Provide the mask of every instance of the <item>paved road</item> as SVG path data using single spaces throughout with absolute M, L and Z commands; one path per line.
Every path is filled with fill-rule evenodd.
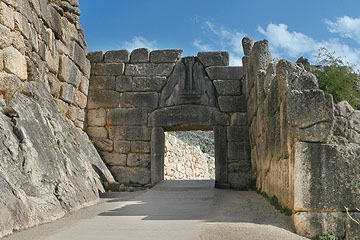
M 293 233 L 289 218 L 279 213 L 261 196 L 254 192 L 213 189 L 214 181 L 165 181 L 150 190 L 130 193 L 107 193 L 99 204 L 79 211 L 55 222 L 39 226 L 13 235 L 3 239 L 7 240 L 115 240 L 199 240 L 243 240 L 264 240 L 296 240 L 305 239 Z

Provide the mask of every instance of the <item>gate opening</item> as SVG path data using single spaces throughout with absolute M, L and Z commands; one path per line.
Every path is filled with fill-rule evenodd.
M 205 131 L 197 130 L 195 131 L 173 131 L 165 132 L 164 166 L 164 180 L 215 180 L 215 162 L 214 139 L 214 131 Z

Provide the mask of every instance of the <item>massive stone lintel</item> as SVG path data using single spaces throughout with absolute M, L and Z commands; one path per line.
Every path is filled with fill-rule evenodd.
M 195 105 L 179 105 L 181 106 L 176 106 L 158 109 L 151 113 L 149 117 L 149 126 L 159 127 L 163 127 L 167 130 L 174 129 L 189 129 L 202 129 L 207 130 L 212 128 L 217 125 L 228 125 L 230 120 L 228 115 L 220 112 L 218 108 L 205 106 Z
M 175 66 L 174 72 L 172 74 L 168 79 L 168 82 L 163 89 L 161 93 L 160 102 L 160 107 L 164 107 L 185 104 L 195 104 L 211 106 L 217 106 L 214 86 L 210 80 L 207 76 L 203 65 L 199 62 L 197 58 L 193 57 L 187 57 L 180 60 Z

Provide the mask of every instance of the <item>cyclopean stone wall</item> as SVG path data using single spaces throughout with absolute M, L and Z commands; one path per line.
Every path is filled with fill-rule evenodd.
M 162 50 L 150 51 L 146 49 L 136 49 L 130 53 L 126 50 L 109 51 L 105 53 L 101 52 L 92 52 L 88 54 L 92 66 L 90 82 L 87 118 L 87 132 L 100 151 L 104 160 L 111 170 L 117 180 L 121 183 L 133 185 L 145 185 L 158 182 L 164 178 L 164 131 L 189 130 L 214 130 L 215 138 L 216 179 L 218 187 L 230 187 L 242 189 L 249 188 L 252 181 L 250 170 L 250 150 L 248 142 L 248 130 L 247 126 L 245 97 L 242 93 L 242 67 L 228 67 L 229 57 L 228 52 L 217 52 L 199 53 L 197 57 L 180 58 L 182 50 Z
M 63 216 L 67 213 L 97 202 L 99 193 L 105 191 L 101 182 L 114 182 L 113 178 L 86 134 L 82 131 L 87 101 L 88 81 L 90 73 L 90 64 L 86 57 L 86 45 L 83 31 L 80 26 L 78 0 L 49 1 L 45 0 L 1 0 L 0 5 L 0 188 L 0 237 L 39 224 L 52 221 Z
M 214 157 L 202 151 L 199 146 L 189 144 L 176 137 L 176 136 L 169 133 L 165 133 L 165 144 L 164 167 L 164 180 L 184 180 L 195 179 L 199 180 L 204 179 L 215 179 L 215 161 Z
M 86 58 L 86 43 L 84 39 L 84 33 L 79 22 L 80 11 L 78 7 L 78 1 L 53 1 L 49 4 L 47 0 L 36 1 L 32 0 L 8 0 L 0 2 L 0 98 L 7 100 L 28 81 L 41 81 L 53 97 L 59 110 L 64 117 L 79 128 L 83 128 L 85 116 L 85 108 L 87 103 L 88 81 L 90 74 L 90 63 Z
M 359 183 L 360 161 L 360 112 L 353 109 L 346 101 L 334 105 L 332 98 L 319 89 L 316 77 L 305 70 L 303 66 L 284 60 L 272 61 L 267 40 L 255 42 L 248 38 L 243 38 L 244 55 L 243 62 L 245 72 L 244 91 L 247 100 L 248 118 L 250 133 L 251 157 L 252 167 L 256 174 L 257 181 L 257 188 L 271 197 L 276 196 L 280 204 L 287 207 L 293 211 L 293 219 L 296 231 L 300 235 L 311 237 L 333 233 L 342 238 L 347 234 L 347 239 L 360 239 L 360 226 L 351 220 L 345 212 L 344 206 L 348 208 L 352 216 L 358 218 L 359 214 L 355 207 L 359 207 L 360 187 Z

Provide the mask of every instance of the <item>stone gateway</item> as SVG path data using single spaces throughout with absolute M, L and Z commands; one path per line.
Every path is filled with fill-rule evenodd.
M 154 184 L 164 179 L 164 132 L 169 131 L 198 130 L 213 130 L 215 137 L 216 186 L 229 188 L 250 189 L 254 179 L 251 173 L 249 134 L 248 134 L 245 97 L 242 93 L 243 75 L 242 67 L 229 67 L 229 52 L 213 52 L 199 53 L 197 57 L 190 57 L 180 58 L 182 50 L 159 50 L 150 52 L 146 49 L 138 49 L 130 53 L 125 50 L 105 52 L 92 52 L 88 54 L 93 69 L 100 69 L 93 71 L 90 78 L 87 126 L 87 131 L 96 145 L 100 150 L 105 162 L 109 166 L 116 180 L 123 184 L 144 185 Z M 110 63 L 108 57 L 112 55 Z M 141 53 L 141 60 L 138 59 Z

